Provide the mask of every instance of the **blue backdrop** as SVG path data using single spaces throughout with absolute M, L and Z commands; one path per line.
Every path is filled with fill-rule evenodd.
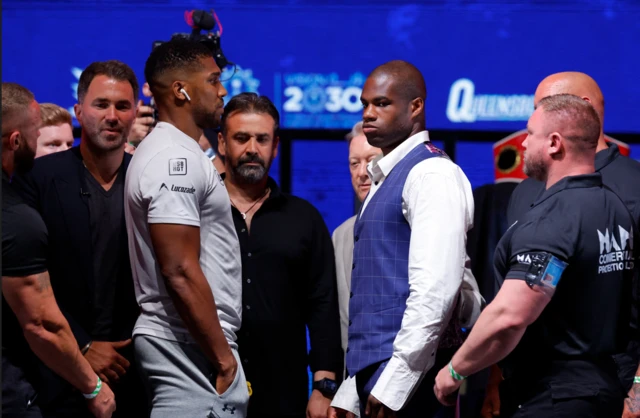
M 361 118 L 360 91 L 365 77 L 375 66 L 392 59 L 405 59 L 417 65 L 423 73 L 428 85 L 427 124 L 432 129 L 516 131 L 523 128 L 532 110 L 532 96 L 538 82 L 550 73 L 567 70 L 585 71 L 598 81 L 606 98 L 605 128 L 608 133 L 640 133 L 640 80 L 640 2 L 632 0 L 520 0 L 516 1 L 434 0 L 427 2 L 350 0 L 348 7 L 335 0 L 196 1 L 88 0 L 43 1 L 7 0 L 3 1 L 2 80 L 19 82 L 34 91 L 39 102 L 53 102 L 70 109 L 74 105 L 76 84 L 82 69 L 95 60 L 120 59 L 133 67 L 142 83 L 144 64 L 154 41 L 169 39 L 173 33 L 190 31 L 183 18 L 184 10 L 215 8 L 223 26 L 222 45 L 227 57 L 238 65 L 236 75 L 225 84 L 231 95 L 244 91 L 255 91 L 272 98 L 280 110 L 283 128 L 349 128 Z M 331 231 L 352 213 L 353 202 L 348 173 L 346 143 L 297 141 L 293 144 L 292 191 L 319 207 Z M 491 144 L 460 141 L 455 156 L 474 187 L 494 180 Z M 277 163 L 272 172 L 277 178 Z
M 3 78 L 29 86 L 41 101 L 51 101 L 70 108 L 74 103 L 75 85 L 81 70 L 94 60 L 119 59 L 132 66 L 142 81 L 145 61 L 155 40 L 168 40 L 173 33 L 190 31 L 182 16 L 186 9 L 215 7 L 223 26 L 222 43 L 226 56 L 240 67 L 235 79 L 227 84 L 231 93 L 252 89 L 273 98 L 281 110 L 283 127 L 350 127 L 360 116 L 359 94 L 366 74 L 379 64 L 392 59 L 406 59 L 423 71 L 429 90 L 427 105 L 428 124 L 432 128 L 514 130 L 522 128 L 532 109 L 531 97 L 538 82 L 549 73 L 566 70 L 584 71 L 599 81 L 607 101 L 606 127 L 609 132 L 640 132 L 640 107 L 638 73 L 640 61 L 640 2 L 629 0 L 564 0 L 553 2 L 534 0 L 503 1 L 437 0 L 426 2 L 351 0 L 347 7 L 335 1 L 194 1 L 88 0 L 42 1 L 10 0 L 3 2 L 3 35 L 2 40 Z

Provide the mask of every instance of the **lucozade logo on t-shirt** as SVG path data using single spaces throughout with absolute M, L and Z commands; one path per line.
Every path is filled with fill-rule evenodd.
M 193 187 L 186 187 L 171 185 L 171 186 L 170 190 L 168 187 L 165 183 L 162 183 L 159 190 L 160 191 L 164 189 L 173 191 L 174 192 L 193 194 L 195 193 L 195 188 Z
M 610 234 L 608 227 L 603 234 L 600 230 L 597 230 L 599 242 L 600 252 L 598 274 L 609 273 L 615 271 L 630 270 L 634 268 L 633 255 L 633 230 L 628 231 L 622 227 L 618 226 L 619 237 L 617 242 L 614 234 L 615 228 Z

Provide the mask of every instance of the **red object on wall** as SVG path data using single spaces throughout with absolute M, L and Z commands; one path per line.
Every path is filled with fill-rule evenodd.
M 523 170 L 524 164 L 524 148 L 522 144 L 527 136 L 527 130 L 521 130 L 510 135 L 495 143 L 493 148 L 495 183 L 508 182 L 520 182 L 527 178 Z M 629 145 L 605 134 L 605 140 L 609 143 L 613 143 L 617 145 L 621 154 L 628 157 L 631 151 Z
M 505 182 L 520 182 L 528 177 L 523 173 L 524 154 L 524 147 L 521 145 L 527 136 L 527 130 L 520 130 L 495 143 L 493 147 L 495 181 L 496 183 Z

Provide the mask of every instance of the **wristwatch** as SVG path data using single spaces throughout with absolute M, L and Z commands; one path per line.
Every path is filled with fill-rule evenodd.
M 325 397 L 331 398 L 337 393 L 338 387 L 336 381 L 328 378 L 323 379 L 318 381 L 314 381 L 312 388 L 321 392 Z

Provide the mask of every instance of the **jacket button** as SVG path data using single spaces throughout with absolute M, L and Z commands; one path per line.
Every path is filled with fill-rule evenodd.
M 350 327 L 352 325 L 352 321 L 350 319 L 349 324 Z
M 359 239 L 359 236 L 355 236 L 355 241 L 356 243 Z
M 353 292 L 350 292 L 350 298 L 353 298 L 354 295 Z
M 347 346 L 346 352 L 348 353 L 350 350 L 349 346 L 348 348 Z
M 352 264 L 352 270 L 355 269 L 355 264 L 356 263 Z

